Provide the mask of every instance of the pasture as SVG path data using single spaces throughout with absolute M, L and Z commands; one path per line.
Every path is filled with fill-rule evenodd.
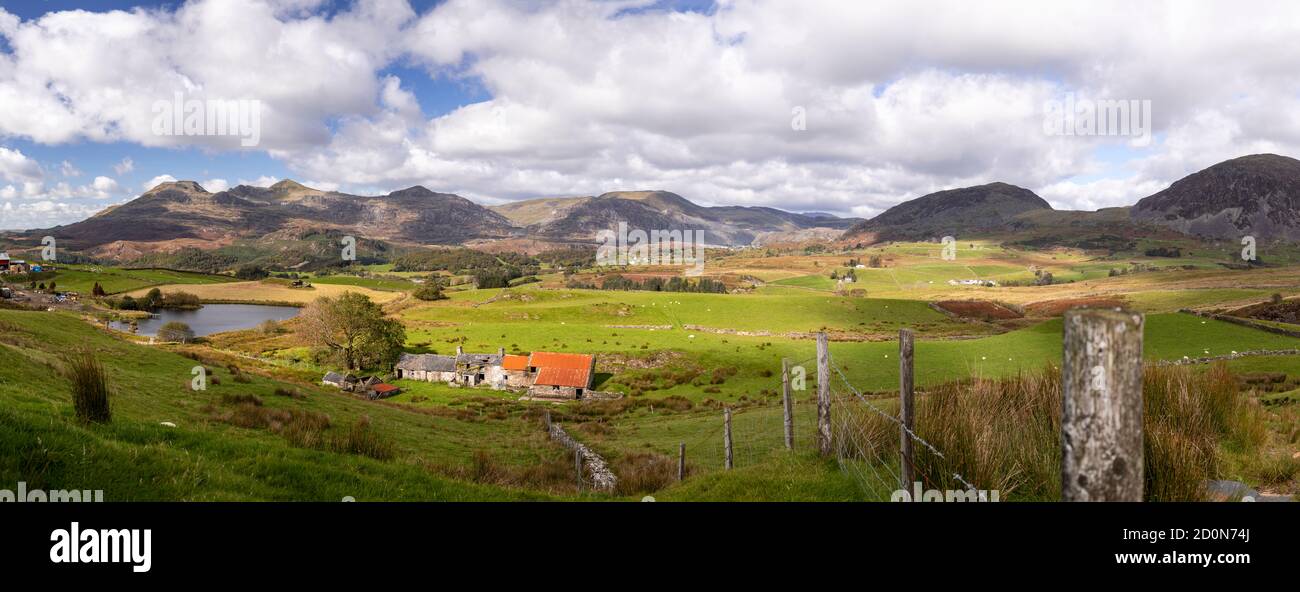
M 269 280 L 202 284 L 172 284 L 153 286 L 164 292 L 182 291 L 194 294 L 206 302 L 307 304 L 322 296 L 336 296 L 349 291 L 362 293 L 371 298 L 374 302 L 389 303 L 405 296 L 402 292 L 382 291 L 364 287 L 341 284 L 315 283 L 309 288 L 295 288 L 288 285 L 282 280 Z M 143 296 L 150 289 L 138 289 L 127 294 L 135 297 Z

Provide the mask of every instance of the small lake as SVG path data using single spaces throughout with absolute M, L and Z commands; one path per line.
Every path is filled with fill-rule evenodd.
M 203 336 L 222 332 L 254 328 L 266 320 L 283 321 L 297 316 L 301 309 L 295 307 L 240 304 L 207 304 L 197 310 L 159 309 L 153 318 L 139 319 L 137 335 L 154 336 L 162 325 L 168 322 L 177 321 L 187 324 L 194 331 L 196 336 Z M 110 325 L 116 329 L 130 332 L 130 324 L 125 322 L 115 322 Z

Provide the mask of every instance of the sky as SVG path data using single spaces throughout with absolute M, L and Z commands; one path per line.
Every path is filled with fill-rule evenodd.
M 704 205 L 752 205 L 870 217 L 899 202 L 938 190 L 1001 181 L 1031 189 L 1062 210 L 1130 205 L 1190 173 L 1229 158 L 1263 152 L 1300 156 L 1300 3 L 1167 1 L 1070 3 L 922 0 L 854 2 L 807 0 L 642 1 L 506 0 L 200 0 L 160 2 L 0 0 L 0 229 L 42 228 L 74 222 L 168 180 L 195 180 L 213 193 L 241 184 L 266 186 L 286 177 L 322 189 L 374 195 L 418 184 L 490 205 L 521 199 L 647 189 L 669 190 Z M 1132 127 L 1113 135 L 1079 124 L 1100 103 L 1131 105 Z M 187 113 L 230 113 L 228 127 Z

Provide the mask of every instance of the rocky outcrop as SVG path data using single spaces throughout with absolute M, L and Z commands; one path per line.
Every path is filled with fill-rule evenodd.
M 1163 225 L 1187 234 L 1235 240 L 1250 235 L 1259 240 L 1300 240 L 1300 160 L 1274 154 L 1256 154 L 1224 161 L 1176 181 L 1168 188 L 1139 201 L 1131 210 L 1132 219 Z

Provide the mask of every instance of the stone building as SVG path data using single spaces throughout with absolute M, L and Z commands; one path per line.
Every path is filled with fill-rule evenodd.
M 588 354 L 541 352 L 534 352 L 529 356 L 528 369 L 534 377 L 529 390 L 529 397 L 568 399 L 580 399 L 592 386 L 594 376 L 595 356 Z
M 399 379 L 450 383 L 455 381 L 457 375 L 456 370 L 456 358 L 451 356 L 444 356 L 432 354 L 403 354 L 394 368 Z

